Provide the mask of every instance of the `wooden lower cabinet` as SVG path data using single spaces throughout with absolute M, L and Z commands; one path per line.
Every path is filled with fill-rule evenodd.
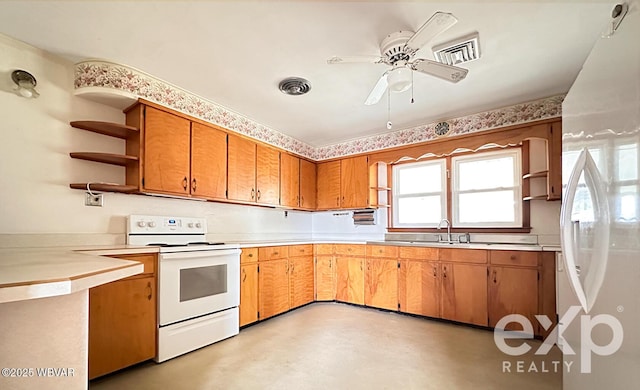
M 258 297 L 259 299 L 258 290 L 258 264 L 256 263 L 241 265 L 240 280 L 240 294 L 239 317 L 239 326 L 244 326 L 257 321 L 258 319 Z
M 511 314 L 519 314 L 527 317 L 534 327 L 534 332 L 538 334 L 537 327 L 538 323 L 534 316 L 538 313 L 538 272 L 537 268 L 523 268 L 492 266 L 489 269 L 488 302 L 488 306 L 489 326 L 495 327 L 499 320 L 505 316 Z M 511 323 L 505 328 L 509 330 L 523 330 L 519 324 Z
M 293 257 L 289 259 L 290 275 L 290 308 L 292 309 L 314 301 L 314 265 L 312 256 L 304 256 L 302 257 Z
M 439 318 L 440 316 L 441 276 L 440 271 L 440 265 L 436 262 L 432 262 L 413 260 L 401 260 L 398 272 L 398 291 L 399 311 L 414 314 Z
M 364 305 L 364 267 L 365 259 L 358 257 L 336 257 L 336 300 L 355 304 Z
M 88 364 L 89 380 L 155 357 L 156 353 L 156 280 L 154 275 L 145 277 L 133 277 L 95 287 L 89 290 L 89 360 Z
M 284 259 L 267 261 L 259 263 L 259 295 L 260 319 L 265 319 L 284 312 L 290 310 L 289 277 L 289 268 L 288 259 Z
M 336 282 L 335 261 L 332 255 L 326 256 L 316 256 L 315 272 L 316 278 L 316 292 L 315 301 L 332 301 L 336 299 Z
M 366 261 L 365 286 L 365 305 L 368 306 L 392 310 L 398 310 L 398 261 L 394 259 L 368 258 Z
M 445 319 L 483 326 L 488 326 L 487 301 L 487 269 L 486 265 L 481 265 L 450 263 L 443 262 L 441 265 L 442 277 L 441 317 Z

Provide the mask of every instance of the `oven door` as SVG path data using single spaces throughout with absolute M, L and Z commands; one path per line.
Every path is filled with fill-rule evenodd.
M 241 252 L 238 248 L 229 250 L 215 250 L 193 251 L 160 254 L 159 269 L 159 322 L 161 326 L 239 306 L 239 256 Z

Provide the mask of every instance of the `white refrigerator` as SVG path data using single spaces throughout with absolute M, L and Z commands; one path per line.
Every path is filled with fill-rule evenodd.
M 558 343 L 563 351 L 563 389 L 640 389 L 640 77 L 640 3 L 636 0 L 619 7 L 621 16 L 603 15 L 603 37 L 598 40 L 563 103 L 563 200 L 561 218 L 562 261 L 558 261 Z

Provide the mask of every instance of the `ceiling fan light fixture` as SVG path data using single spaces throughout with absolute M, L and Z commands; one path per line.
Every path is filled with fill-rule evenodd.
M 387 76 L 388 86 L 391 92 L 403 92 L 407 90 L 411 87 L 412 83 L 412 70 L 405 66 L 399 66 L 392 70 Z

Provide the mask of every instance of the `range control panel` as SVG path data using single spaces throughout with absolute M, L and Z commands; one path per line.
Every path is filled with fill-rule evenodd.
M 205 234 L 207 231 L 206 218 L 161 216 L 135 215 L 130 215 L 128 219 L 128 233 L 168 234 Z

